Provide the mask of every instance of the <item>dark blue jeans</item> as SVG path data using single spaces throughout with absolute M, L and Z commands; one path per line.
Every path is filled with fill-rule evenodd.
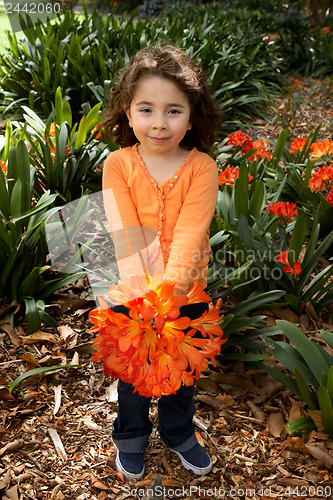
M 118 415 L 113 424 L 113 441 L 119 450 L 128 453 L 135 453 L 144 451 L 153 427 L 149 417 L 149 408 L 151 399 L 133 392 L 133 386 L 118 380 Z M 160 397 L 158 401 L 159 431 L 161 439 L 165 445 L 177 451 L 183 452 L 192 448 L 197 442 L 192 421 L 195 411 L 195 406 L 193 402 L 194 386 L 182 386 L 175 394 Z M 180 308 L 181 316 L 187 316 L 193 319 L 200 317 L 208 308 L 208 303 L 198 303 L 184 306 Z M 112 309 L 116 312 L 121 312 L 128 315 L 128 309 L 123 306 L 116 306 Z

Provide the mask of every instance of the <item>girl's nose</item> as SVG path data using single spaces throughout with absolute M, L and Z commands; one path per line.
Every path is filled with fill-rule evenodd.
M 166 121 L 164 115 L 160 114 L 156 114 L 154 117 L 153 124 L 153 128 L 158 129 L 165 129 L 166 127 Z

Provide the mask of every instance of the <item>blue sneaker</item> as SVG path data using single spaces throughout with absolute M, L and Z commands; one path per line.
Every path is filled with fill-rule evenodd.
M 209 456 L 203 448 L 198 442 L 196 445 L 189 450 L 184 452 L 180 452 L 175 450 L 170 450 L 178 455 L 183 465 L 186 469 L 191 471 L 197 475 L 203 475 L 208 474 L 211 470 L 213 466 L 212 462 Z
M 136 453 L 125 453 L 118 450 L 116 460 L 116 465 L 117 471 L 122 473 L 125 479 L 132 481 L 134 479 L 139 480 L 143 477 L 145 468 L 144 461 L 144 452 Z

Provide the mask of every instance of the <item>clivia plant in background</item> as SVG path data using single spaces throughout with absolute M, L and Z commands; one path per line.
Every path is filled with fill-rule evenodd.
M 219 145 L 220 180 L 221 186 L 218 198 L 216 230 L 222 230 L 230 237 L 222 252 L 214 260 L 225 274 L 234 266 L 240 266 L 247 262 L 252 263 L 248 270 L 248 284 L 239 288 L 239 293 L 248 296 L 252 293 L 259 293 L 277 288 L 286 292 L 282 299 L 300 315 L 308 301 L 319 310 L 333 303 L 333 282 L 329 279 L 333 274 L 333 264 L 323 264 L 322 256 L 331 250 L 333 242 L 333 230 L 320 240 L 320 218 L 325 207 L 329 207 L 330 193 L 332 189 L 332 169 L 327 165 L 319 168 L 309 159 L 305 166 L 291 163 L 292 158 L 286 147 L 287 131 L 283 129 L 278 138 L 274 150 L 270 153 L 268 144 L 264 139 L 259 142 L 252 141 L 248 135 L 238 131 L 230 135 Z M 296 201 L 286 197 L 292 194 L 291 189 L 296 171 L 301 188 L 301 198 Z M 306 148 L 310 151 L 310 137 L 300 144 L 303 156 Z M 309 217 L 309 208 L 306 196 L 311 199 L 311 215 L 313 219 Z M 319 262 L 322 267 L 318 272 Z
M 46 124 L 29 108 L 25 108 L 25 122 L 7 122 L 4 145 L 1 152 L 0 193 L 0 299 L 11 302 L 24 303 L 27 322 L 27 334 L 32 333 L 39 329 L 42 321 L 53 326 L 57 323 L 46 313 L 44 300 L 57 290 L 83 276 L 83 272 L 48 276 L 48 272 L 52 265 L 47 260 L 48 250 L 44 228 L 48 218 L 58 210 L 55 205 L 75 197 L 80 197 L 84 189 L 100 190 L 101 179 L 96 170 L 108 153 L 106 144 L 97 139 L 98 133 L 94 129 L 99 120 L 100 103 L 86 113 L 77 124 L 72 125 L 71 109 L 67 101 L 63 101 L 60 88 L 56 93 L 54 110 Z M 13 317 L 7 317 L 13 324 Z
M 174 295 L 174 283 L 161 281 L 161 276 L 157 274 L 152 277 L 142 274 L 130 278 L 128 286 L 120 280 L 117 285 L 112 285 L 106 298 L 99 298 L 100 306 L 90 312 L 89 318 L 94 325 L 90 331 L 99 332 L 93 343 L 97 350 L 92 361 L 103 361 L 103 369 L 106 376 L 118 377 L 125 382 L 133 384 L 135 391 L 147 397 L 175 394 L 181 384 L 190 386 L 208 366 L 209 360 L 214 364 L 215 357 L 219 354 L 222 344 L 226 342 L 220 325 L 219 312 L 221 305 L 221 298 L 214 307 L 210 297 L 203 291 L 203 287 L 196 282 L 186 295 Z M 181 306 L 198 303 L 204 302 L 209 304 L 209 311 L 203 313 L 200 318 L 192 320 L 187 317 L 179 317 Z M 130 316 L 115 312 L 108 306 L 110 302 L 114 305 L 122 305 L 128 308 Z M 202 338 L 195 337 L 196 330 L 200 331 Z
M 31 147 L 30 154 L 31 161 L 35 168 L 37 180 L 35 188 L 38 196 L 47 190 L 57 194 L 57 202 L 67 202 L 80 197 L 85 189 L 89 188 L 94 191 L 101 190 L 101 169 L 98 173 L 98 168 L 109 152 L 106 145 L 102 140 L 101 133 L 96 131 L 96 126 L 100 120 L 100 114 L 101 102 L 91 109 L 86 106 L 86 112 L 78 123 L 73 124 L 71 108 L 68 100 L 63 100 L 60 88 L 56 92 L 54 109 L 45 123 L 29 108 L 22 105 L 24 122 L 12 122 L 20 138 L 28 141 Z
M 271 338 L 262 338 L 273 356 L 279 362 L 295 376 L 290 376 L 265 363 L 261 363 L 256 366 L 264 369 L 267 373 L 280 381 L 294 394 L 306 403 L 306 407 L 304 411 L 304 416 L 291 421 L 285 426 L 287 431 L 293 435 L 301 435 L 310 430 L 318 428 L 325 431 L 332 439 L 333 435 L 333 357 L 325 348 L 333 348 L 333 333 L 328 331 L 321 331 L 320 333 L 324 346 L 317 342 L 308 338 L 297 326 L 282 320 L 278 320 L 277 325 L 281 333 L 283 333 L 291 343 L 276 341 Z
M 5 300 L 9 303 L 24 303 L 27 322 L 27 333 L 31 334 L 40 328 L 42 320 L 49 324 L 55 324 L 44 309 L 44 299 L 50 295 L 56 290 L 78 279 L 83 273 L 68 276 L 60 275 L 50 280 L 44 278 L 50 266 L 47 261 L 48 250 L 44 230 L 45 224 L 52 211 L 57 210 L 51 207 L 57 197 L 47 189 L 37 201 L 34 196 L 36 176 L 35 168 L 31 166 L 28 150 L 24 142 L 20 140 L 17 145 L 10 147 L 10 126 L 8 124 L 5 145 L 1 162 L 7 166 L 0 171 L 0 299 Z
M 332 224 L 331 223 L 333 214 L 332 187 L 333 178 L 332 176 L 333 152 L 332 141 L 326 140 L 318 140 L 318 135 L 321 128 L 321 123 L 315 131 L 310 133 L 307 137 L 297 137 L 291 141 L 289 148 L 285 148 L 283 156 L 284 167 L 277 174 L 280 182 L 284 183 L 284 196 L 297 203 L 298 206 L 309 219 L 313 219 L 313 225 L 320 223 L 320 235 L 324 236 L 331 231 Z

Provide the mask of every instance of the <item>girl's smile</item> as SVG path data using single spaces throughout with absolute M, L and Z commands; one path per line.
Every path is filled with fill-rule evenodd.
M 133 132 L 140 143 L 142 150 L 146 156 L 154 156 L 162 154 L 171 157 L 180 153 L 183 149 L 178 145 L 184 137 L 187 131 L 191 129 L 192 125 L 190 119 L 191 110 L 188 98 L 178 87 L 174 82 L 166 78 L 155 76 L 144 76 L 137 84 L 135 93 L 129 108 L 125 111 L 129 121 L 129 125 L 133 128 Z

